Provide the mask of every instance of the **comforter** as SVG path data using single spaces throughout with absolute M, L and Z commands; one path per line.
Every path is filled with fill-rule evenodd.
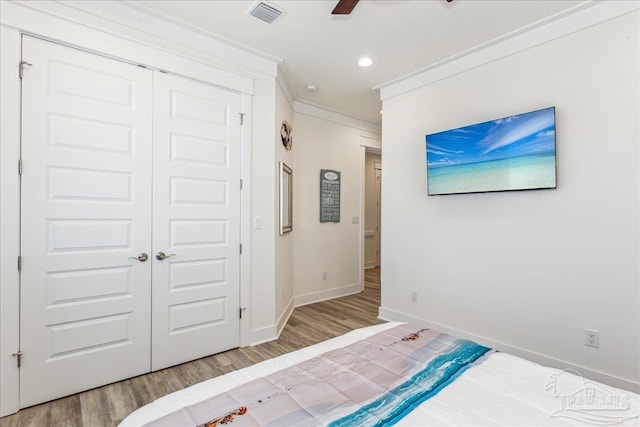
M 622 400 L 614 408 L 595 405 L 576 407 L 568 397 L 578 392 L 593 393 L 590 384 L 577 375 L 541 366 L 517 357 L 499 353 L 476 343 L 407 324 L 392 323 L 368 328 L 213 379 L 165 397 L 135 412 L 124 420 L 122 425 L 168 426 L 259 426 L 360 426 L 449 424 L 570 425 L 589 423 L 607 424 L 637 421 L 638 395 L 598 384 L 599 389 Z

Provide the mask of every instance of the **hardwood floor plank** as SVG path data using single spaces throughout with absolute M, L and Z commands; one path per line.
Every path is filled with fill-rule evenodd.
M 351 330 L 384 322 L 377 318 L 380 301 L 380 268 L 365 270 L 365 290 L 361 293 L 295 308 L 280 337 L 276 340 L 251 347 L 239 348 L 148 374 L 133 378 L 25 409 L 15 414 L 0 419 L 0 427 L 61 426 L 115 426 L 136 409 L 162 396 L 208 379 L 341 335 Z

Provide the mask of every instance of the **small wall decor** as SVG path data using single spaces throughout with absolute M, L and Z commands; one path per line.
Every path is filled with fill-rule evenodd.
M 340 172 L 331 170 L 322 169 L 320 172 L 320 222 L 340 222 Z
M 292 189 L 293 185 L 292 174 L 292 169 L 283 162 L 280 162 L 280 236 L 288 232 L 292 231 Z
M 282 142 L 286 150 L 291 150 L 292 146 L 292 136 L 293 128 L 291 124 L 286 121 L 283 121 L 282 124 L 280 131 Z

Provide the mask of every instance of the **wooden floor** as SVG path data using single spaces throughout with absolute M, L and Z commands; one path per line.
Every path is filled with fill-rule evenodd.
M 314 344 L 364 326 L 382 323 L 377 317 L 380 300 L 380 269 L 365 270 L 365 291 L 358 294 L 296 308 L 278 340 L 251 347 L 240 348 L 120 382 L 22 410 L 16 414 L 0 419 L 0 427 L 20 426 L 115 426 L 134 410 L 164 395 L 216 376 L 254 364 L 258 362 Z

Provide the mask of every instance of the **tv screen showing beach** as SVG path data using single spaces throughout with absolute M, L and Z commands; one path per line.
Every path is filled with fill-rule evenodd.
M 466 193 L 556 188 L 555 106 L 544 109 L 432 134 L 426 136 L 427 187 L 429 195 L 438 195 Z

